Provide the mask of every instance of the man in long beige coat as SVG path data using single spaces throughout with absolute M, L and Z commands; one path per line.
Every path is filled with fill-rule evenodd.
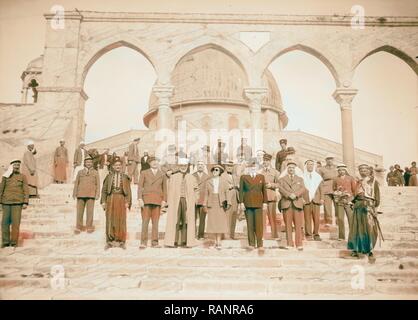
M 29 197 L 34 198 L 39 198 L 38 191 L 38 176 L 37 171 L 36 160 L 34 156 L 37 153 L 33 142 L 29 141 L 27 144 L 27 149 L 24 154 L 23 158 L 22 167 L 22 174 L 26 176 L 27 182 L 29 189 Z
M 198 197 L 197 193 L 199 190 L 197 181 L 195 177 L 187 172 L 189 166 L 188 159 L 180 158 L 178 162 L 180 172 L 172 174 L 167 172 L 169 176 L 167 184 L 167 199 L 168 207 L 164 245 L 170 247 L 180 246 L 185 247 L 191 247 L 196 245 L 197 241 L 195 237 L 195 204 Z
M 232 239 L 235 239 L 235 234 L 236 224 L 238 217 L 239 192 L 240 177 L 241 176 L 234 172 L 234 165 L 233 161 L 228 161 L 225 165 L 225 172 L 221 175 L 226 181 L 228 185 L 228 202 L 230 205 L 226 212 L 227 217 L 228 215 L 228 222 L 229 232 L 228 236 Z

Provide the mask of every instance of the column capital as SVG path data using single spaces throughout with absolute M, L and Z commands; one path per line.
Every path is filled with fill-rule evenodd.
M 244 92 L 245 96 L 249 101 L 250 105 L 251 110 L 261 110 L 261 105 L 262 101 L 268 93 L 268 89 L 264 87 L 246 87 L 248 88 L 244 88 Z
M 337 88 L 332 95 L 338 104 L 340 104 L 341 109 L 351 109 L 351 103 L 358 91 L 357 89 L 351 88 Z
M 154 86 L 152 89 L 153 94 L 159 98 L 162 99 L 166 98 L 170 98 L 173 94 L 174 90 L 174 86 Z

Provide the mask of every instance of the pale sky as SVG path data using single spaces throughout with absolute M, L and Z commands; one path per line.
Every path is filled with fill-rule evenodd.
M 405 16 L 418 15 L 417 1 L 376 0 L 358 1 L 304 0 L 282 1 L 270 0 L 245 1 L 241 0 L 181 1 L 134 1 L 120 0 L 116 1 L 82 0 L 0 0 L 0 102 L 20 102 L 21 74 L 28 62 L 42 54 L 45 37 L 45 21 L 43 16 L 53 5 L 58 4 L 69 10 L 124 11 L 167 12 L 264 13 L 289 14 L 349 14 L 352 6 L 358 3 L 364 7 L 366 15 L 392 15 Z M 357 69 L 353 85 L 360 90 L 353 102 L 354 143 L 356 147 L 383 155 L 385 166 L 396 162 L 404 166 L 418 158 L 417 128 L 418 116 L 418 79 L 410 67 L 400 59 L 387 53 L 377 53 L 363 61 Z M 85 82 L 85 90 L 89 97 L 86 107 L 87 136 L 85 141 L 91 141 L 133 128 L 138 129 L 143 128 L 142 117 L 147 110 L 149 96 L 155 77 L 152 67 L 142 55 L 128 48 L 118 48 L 102 56 L 90 69 Z M 289 119 L 288 130 L 301 130 L 341 143 L 341 121 L 339 107 L 331 96 L 336 86 L 329 71 L 320 61 L 306 53 L 294 51 L 277 58 L 269 67 L 277 81 Z M 99 110 L 108 116 L 116 107 L 129 121 L 119 122 L 110 117 L 97 117 Z

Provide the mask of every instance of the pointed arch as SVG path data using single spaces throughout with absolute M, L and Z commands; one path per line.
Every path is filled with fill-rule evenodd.
M 270 48 L 269 51 L 274 53 L 265 56 L 263 74 L 267 68 L 271 65 L 271 63 L 279 57 L 289 52 L 294 51 L 301 51 L 309 54 L 313 56 L 318 59 L 325 65 L 332 75 L 336 84 L 336 87 L 339 87 L 340 83 L 340 78 L 336 68 L 332 62 L 322 53 L 318 50 L 310 46 L 303 44 L 299 43 L 283 48 L 279 49 L 279 51 L 275 51 Z
M 83 89 L 84 85 L 85 79 L 90 69 L 95 62 L 101 57 L 108 52 L 114 49 L 122 47 L 126 47 L 132 49 L 136 51 L 147 59 L 153 67 L 156 74 L 158 74 L 156 66 L 152 58 L 146 53 L 136 45 L 130 42 L 124 40 L 120 40 L 106 45 L 94 53 L 88 58 L 85 60 L 87 61 L 82 68 L 82 72 L 80 82 L 81 80 L 81 86 Z
M 362 56 L 359 60 L 355 62 L 354 71 L 356 70 L 356 69 L 361 63 L 363 61 L 367 58 L 376 53 L 381 52 L 386 52 L 391 54 L 399 58 L 409 65 L 414 72 L 418 75 L 418 64 L 410 55 L 399 49 L 390 45 L 383 45 L 371 50 Z

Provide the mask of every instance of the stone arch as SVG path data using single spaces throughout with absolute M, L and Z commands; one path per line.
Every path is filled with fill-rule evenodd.
M 183 59 L 189 55 L 208 49 L 214 49 L 219 51 L 225 54 L 234 60 L 243 70 L 246 76 L 248 83 L 250 72 L 247 63 L 247 58 L 236 49 L 237 45 L 228 45 L 226 42 L 220 43 L 217 41 L 200 41 L 204 43 L 198 44 L 193 46 L 193 48 L 188 47 L 187 50 L 182 51 L 173 58 L 173 62 L 167 69 L 170 75 L 172 74 L 176 67 Z
M 391 45 L 382 45 L 373 49 L 372 49 L 366 53 L 361 55 L 360 59 L 356 60 L 354 63 L 354 72 L 361 62 L 372 55 L 381 51 L 389 53 L 399 58 L 409 65 L 414 72 L 418 75 L 418 64 L 411 55 L 402 50 L 399 49 Z
M 158 70 L 154 61 L 150 56 L 150 55 L 145 52 L 136 45 L 131 42 L 124 40 L 120 40 L 118 41 L 114 41 L 105 45 L 100 49 L 92 54 L 86 59 L 79 63 L 79 67 L 82 71 L 80 80 L 79 78 L 80 87 L 83 88 L 85 79 L 92 65 L 101 57 L 108 52 L 114 49 L 121 47 L 127 47 L 136 51 L 143 56 L 150 62 L 154 69 L 156 73 L 158 79 Z
M 298 50 L 309 54 L 313 56 L 318 59 L 325 65 L 332 75 L 336 84 L 336 88 L 340 86 L 340 77 L 336 67 L 336 63 L 331 62 L 331 59 L 328 57 L 318 49 L 310 45 L 299 43 L 288 46 L 283 46 L 283 44 L 275 42 L 270 45 L 267 45 L 261 49 L 259 54 L 261 58 L 260 64 L 259 76 L 260 78 L 273 61 L 279 57 L 289 52 Z

